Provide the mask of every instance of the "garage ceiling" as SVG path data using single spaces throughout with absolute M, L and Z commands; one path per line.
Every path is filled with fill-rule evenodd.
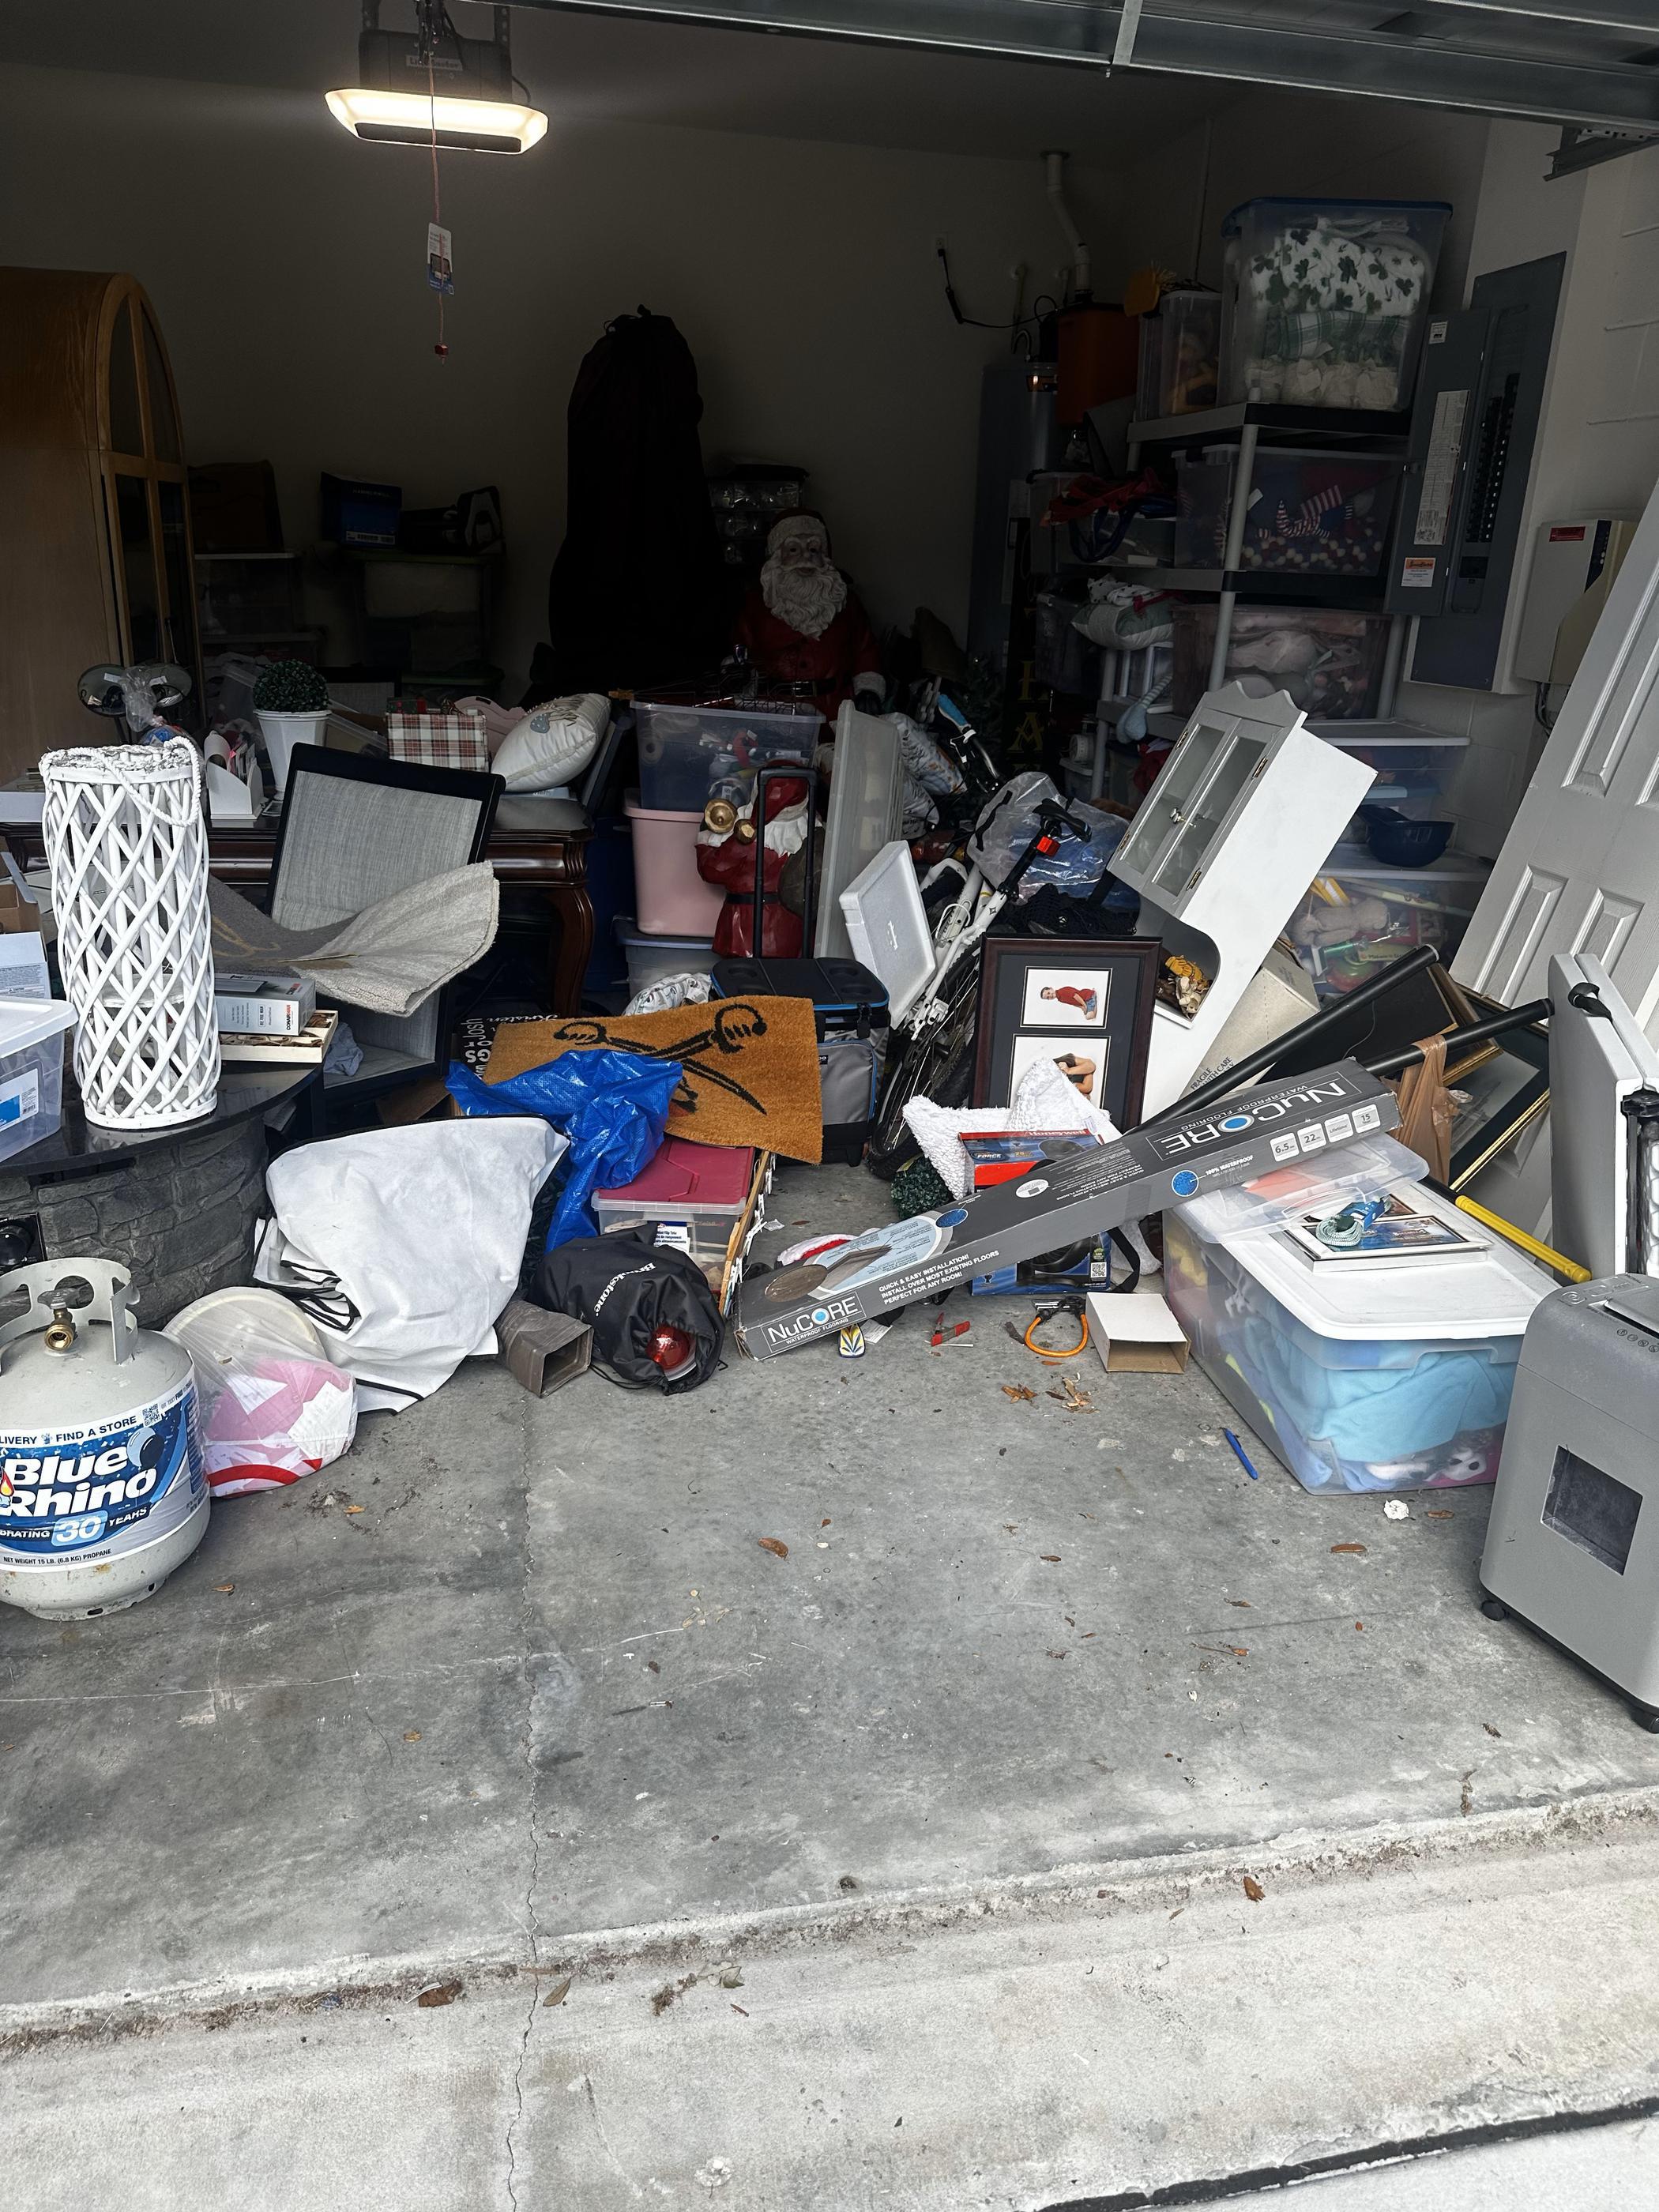
M 1234 82 L 1383 97 L 1542 121 L 1659 132 L 1659 24 L 1653 0 L 1435 0 L 1404 6 L 1384 0 L 516 0 L 517 6 L 635 15 L 1230 80 Z
M 514 65 L 558 130 L 592 121 L 689 127 L 786 139 L 1024 160 L 1057 144 L 1104 168 L 1125 166 L 1241 98 L 1242 88 L 1225 82 L 1050 65 L 1041 60 L 836 40 L 807 42 L 663 17 L 576 13 L 519 7 L 512 21 Z M 268 112 L 324 118 L 319 94 L 355 74 L 361 0 L 0 0 L 0 68 L 7 63 L 251 88 L 295 95 L 293 105 Z M 448 0 L 459 27 L 470 35 L 489 36 L 489 10 Z M 387 25 L 412 21 L 406 0 L 384 0 Z

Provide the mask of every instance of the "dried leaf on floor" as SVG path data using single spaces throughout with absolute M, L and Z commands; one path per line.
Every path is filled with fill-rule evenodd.
M 1243 1881 L 1243 1892 L 1251 1903 L 1258 1903 L 1264 1900 L 1267 1893 L 1265 1888 L 1256 1878 L 1251 1875 L 1246 1875 Z
M 1066 1656 L 1066 1652 L 1063 1650 L 1048 1650 L 1046 1656 L 1054 1660 L 1063 1660 Z
M 750 2015 L 745 2008 L 732 2002 L 730 2008 L 735 2013 L 747 2019 Z
M 422 1740 L 422 1731 L 417 1730 L 404 1731 L 403 1741 L 411 1743 L 419 1741 Z
M 1501 1739 L 1501 1731 L 1495 1726 L 1489 1723 L 1482 1723 L 1483 1729 L 1491 1737 L 1497 1739 Z
M 720 1984 L 722 1988 L 729 1990 L 737 1988 L 744 1985 L 744 1978 L 740 1968 L 732 1966 L 722 1972 L 720 1977 Z
M 1448 1518 L 1455 1517 L 1452 1509 L 1437 1508 L 1425 1509 L 1425 1517 L 1440 1518 Z
M 568 1995 L 573 1985 L 574 1977 L 566 1977 L 554 1985 L 542 2001 L 543 2008 L 550 2008 L 561 2005 Z
M 654 2015 L 660 2017 L 690 1987 L 695 1984 L 698 1978 L 695 1973 L 682 1977 L 677 1983 L 666 1984 L 653 1995 L 650 2002 Z
M 1251 1601 L 1234 1599 L 1227 1601 L 1233 1607 L 1246 1609 L 1251 1609 Z
M 1344 1554 L 1364 1555 L 1368 1548 L 1363 1543 L 1352 1542 L 1334 1544 L 1330 1548 L 1333 1554 Z
M 646 1663 L 647 1670 L 655 1674 L 660 1674 L 660 1663 L 653 1660 L 647 1660 Z
M 349 1504 L 344 1510 L 349 1516 L 361 1515 L 366 1509 L 361 1504 Z
M 1021 1402 L 1029 1402 L 1034 1401 L 1036 1394 L 1032 1389 L 1024 1385 L 1004 1384 L 1001 1388 L 1002 1393 L 1012 1401 Z
M 423 2009 L 448 2006 L 462 1995 L 463 1985 L 460 1980 L 457 1979 L 440 1984 L 430 1984 L 417 1992 L 416 2005 Z
M 777 1538 L 767 1537 L 757 1540 L 759 1547 L 781 1559 L 787 1559 L 789 1555 L 787 1544 Z
M 1044 1563 L 1054 1564 L 1060 1564 L 1060 1555 L 1038 1555 Z
M 221 1594 L 229 1594 L 234 1591 L 235 1586 L 234 1583 L 228 1582 L 215 1586 L 216 1591 Z

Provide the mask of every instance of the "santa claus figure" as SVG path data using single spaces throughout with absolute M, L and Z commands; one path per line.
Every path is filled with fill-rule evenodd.
M 879 714 L 884 687 L 876 638 L 864 609 L 831 558 L 829 532 L 821 514 L 801 509 L 780 517 L 767 536 L 767 558 L 739 615 L 734 640 L 757 673 L 759 690 L 768 697 L 799 697 L 816 706 L 831 725 L 842 702 L 855 697 L 863 711 Z
M 808 833 L 807 811 L 812 801 L 809 778 L 778 776 L 765 785 L 765 823 L 757 825 L 753 796 L 744 804 L 718 797 L 711 799 L 697 835 L 697 866 L 703 880 L 724 888 L 727 896 L 716 926 L 713 946 L 716 956 L 759 954 L 783 958 L 799 957 L 804 950 L 805 865 L 802 856 Z M 761 945 L 754 945 L 754 893 L 758 872 L 763 887 Z

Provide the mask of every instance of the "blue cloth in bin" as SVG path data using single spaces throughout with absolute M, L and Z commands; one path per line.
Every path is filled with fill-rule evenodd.
M 1281 1333 L 1263 1319 L 1246 1318 L 1237 1330 L 1239 1364 L 1273 1401 L 1303 1437 L 1328 1442 L 1341 1460 L 1370 1465 L 1413 1459 L 1468 1431 L 1501 1427 L 1507 1419 L 1515 1369 L 1479 1348 L 1426 1352 L 1410 1367 L 1326 1367 L 1300 1357 Z
M 446 1085 L 464 1115 L 530 1115 L 544 1118 L 571 1140 L 556 1171 L 561 1185 L 544 1249 L 599 1232 L 589 1201 L 594 1190 L 625 1185 L 643 1171 L 661 1145 L 672 1098 L 682 1076 L 681 1065 L 605 1047 L 573 1050 L 491 1086 L 460 1062 L 451 1063 Z

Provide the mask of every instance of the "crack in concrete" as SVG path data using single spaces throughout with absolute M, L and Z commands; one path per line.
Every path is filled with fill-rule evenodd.
M 539 1870 L 539 1769 L 536 1738 L 536 1680 L 531 1605 L 531 1580 L 533 1565 L 531 1443 L 529 1414 L 530 1399 L 525 1397 L 521 1414 L 523 1492 L 523 1569 L 520 1589 L 520 1628 L 526 1697 L 523 1737 L 528 1779 L 526 1815 L 528 1826 L 529 1855 L 525 1899 L 526 1918 L 531 1951 L 532 1985 L 512 2082 L 514 2105 L 505 2134 L 507 2197 L 513 2212 L 518 2212 L 515 2135 L 524 2116 L 523 2075 L 540 2001 L 540 1983 L 534 1970 L 539 1966 L 539 1929 L 536 1899 Z

